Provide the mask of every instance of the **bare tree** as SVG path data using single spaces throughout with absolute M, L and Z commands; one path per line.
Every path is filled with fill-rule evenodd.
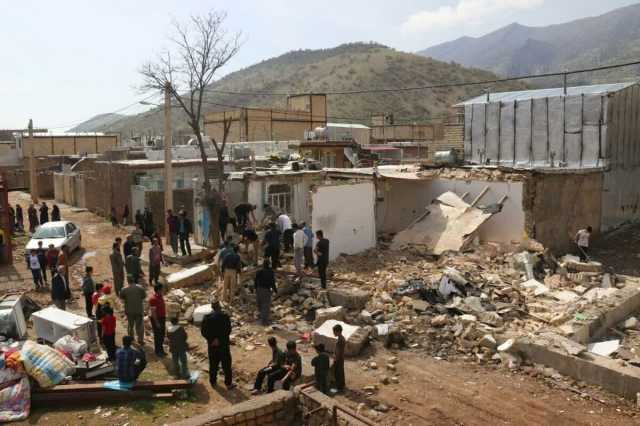
M 224 152 L 231 124 L 231 118 L 223 120 L 223 136 L 221 141 L 210 137 L 217 156 L 218 188 L 213 188 L 208 178 L 208 160 L 202 133 L 203 118 L 203 106 L 206 89 L 216 78 L 220 69 L 224 67 L 240 50 L 240 33 L 229 34 L 224 25 L 227 16 L 225 12 L 212 11 L 203 16 L 192 16 L 186 25 L 174 22 L 175 35 L 171 40 L 173 49 L 168 50 L 156 59 L 143 65 L 140 72 L 143 77 L 143 89 L 151 89 L 168 90 L 186 116 L 190 127 L 197 139 L 202 162 L 204 180 L 203 184 L 204 198 L 201 202 L 208 209 L 210 217 L 210 234 L 208 239 L 216 248 L 219 244 L 219 216 L 222 203 L 221 193 L 224 187 Z

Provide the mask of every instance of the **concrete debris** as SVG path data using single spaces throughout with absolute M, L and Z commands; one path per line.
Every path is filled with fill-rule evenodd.
M 195 286 L 213 280 L 214 276 L 213 272 L 212 265 L 205 264 L 182 270 L 168 275 L 166 280 L 170 289 Z
M 329 320 L 333 320 L 344 321 L 345 317 L 345 311 L 344 307 L 340 306 L 335 306 L 333 307 L 317 309 L 316 311 L 316 318 L 314 323 L 314 327 L 320 327 L 325 321 Z
M 509 339 L 507 340 L 499 346 L 497 348 L 498 352 L 508 352 L 514 347 L 515 341 L 514 339 Z
M 623 324 L 623 328 L 626 330 L 637 330 L 638 328 L 639 322 L 637 318 L 635 317 L 631 317 L 626 320 L 625 320 Z
M 431 326 L 436 327 L 442 327 L 448 323 L 448 316 L 443 314 L 442 315 L 438 315 L 432 318 L 431 318 L 430 322 Z
M 343 335 L 346 341 L 345 356 L 357 356 L 368 342 L 369 332 L 365 327 L 353 326 L 341 321 L 331 319 L 326 321 L 319 327 L 313 331 L 313 341 L 314 345 L 323 343 L 327 351 L 334 352 L 337 339 L 333 334 L 333 327 L 339 323 L 343 329 Z
M 357 289 L 331 289 L 327 291 L 328 300 L 331 306 L 341 306 L 350 310 L 362 310 L 368 302 L 370 295 L 368 291 Z
M 408 246 L 414 246 L 426 249 L 428 253 L 438 255 L 448 251 L 461 251 L 471 243 L 478 228 L 491 217 L 493 213 L 486 213 L 478 208 L 472 207 L 453 192 L 444 192 L 427 207 L 425 214 L 407 228 L 395 235 L 391 248 L 398 250 Z
M 485 334 L 480 340 L 478 343 L 479 346 L 482 347 L 488 348 L 492 350 L 495 350 L 497 344 L 495 339 L 492 335 L 488 334 Z
M 587 350 L 592 353 L 602 356 L 608 357 L 612 354 L 617 351 L 620 345 L 620 339 L 611 340 L 607 341 L 592 343 L 587 345 Z

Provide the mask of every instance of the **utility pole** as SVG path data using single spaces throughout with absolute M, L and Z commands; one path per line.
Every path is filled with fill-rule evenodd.
M 30 179 L 30 190 L 32 202 L 33 204 L 37 204 L 39 201 L 38 193 L 37 174 L 37 170 L 35 154 L 35 140 L 33 137 L 33 122 L 30 118 L 28 125 L 28 136 L 30 143 L 29 173 Z
M 172 161 L 172 136 L 171 113 L 171 85 L 168 81 L 165 87 L 165 94 L 164 117 L 165 121 L 164 130 L 164 155 L 165 165 L 164 175 L 165 186 L 164 184 L 165 194 L 164 201 L 165 211 L 168 209 L 173 209 L 173 184 Z M 165 221 L 165 234 L 168 242 L 170 238 L 169 228 Z

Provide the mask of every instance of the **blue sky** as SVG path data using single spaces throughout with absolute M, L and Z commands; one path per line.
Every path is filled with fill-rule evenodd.
M 184 20 L 191 14 L 198 14 L 214 8 L 228 12 L 228 28 L 233 31 L 242 31 L 244 42 L 241 52 L 224 72 L 230 72 L 293 49 L 330 47 L 352 41 L 376 41 L 401 50 L 415 51 L 465 35 L 478 36 L 513 22 L 529 25 L 547 25 L 599 14 L 618 7 L 634 4 L 637 0 L 361 0 L 311 2 L 287 0 L 196 1 L 188 0 L 82 1 L 78 0 L 40 1 L 24 0 L 18 1 L 3 0 L 1 4 L 0 49 L 0 128 L 24 127 L 30 117 L 35 124 L 60 130 L 100 113 L 114 111 L 143 97 L 136 88 L 141 81 L 136 69 L 166 46 L 172 20 Z M 139 105 L 123 112 L 132 113 L 145 108 Z

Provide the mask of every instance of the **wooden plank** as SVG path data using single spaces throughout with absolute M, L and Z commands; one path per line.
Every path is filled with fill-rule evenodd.
M 63 403 L 67 405 L 79 404 L 93 402 L 107 403 L 116 402 L 123 402 L 142 399 L 165 399 L 174 397 L 172 393 L 156 393 L 152 391 L 143 390 L 139 391 L 112 391 L 105 390 L 97 392 L 74 392 L 46 393 L 34 392 L 31 396 L 31 400 L 33 404 L 42 404 Z
M 486 193 L 489 189 L 489 186 L 485 186 L 479 195 L 474 199 L 470 205 L 470 207 L 474 207 Z
M 104 381 L 89 381 L 71 384 L 58 385 L 51 388 L 34 390 L 34 393 L 74 393 L 97 392 L 105 391 L 112 392 L 122 392 L 118 391 L 109 390 L 104 387 Z M 162 381 L 140 381 L 135 384 L 132 391 L 166 392 L 178 389 L 188 389 L 193 385 L 190 381 L 184 380 L 166 380 Z

